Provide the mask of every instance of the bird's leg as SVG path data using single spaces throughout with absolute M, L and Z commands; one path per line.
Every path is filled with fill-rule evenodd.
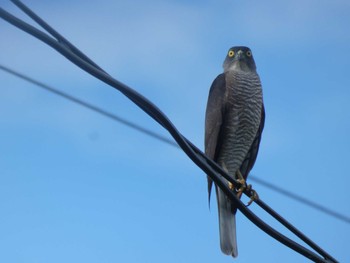
M 239 170 L 237 170 L 236 175 L 236 179 L 241 185 L 239 189 L 238 189 L 236 194 L 238 198 L 241 198 L 242 194 L 247 188 L 246 182 L 244 178 Z M 250 184 L 248 189 L 253 192 L 253 194 L 250 201 L 249 201 L 247 206 L 249 206 L 253 201 L 258 199 L 258 196 L 255 190 L 251 189 L 251 185 Z M 229 181 L 228 180 L 228 185 L 229 189 L 234 190 L 235 190 L 235 188 L 234 184 Z M 228 170 L 224 162 L 223 164 L 222 162 L 221 166 L 226 173 L 228 173 Z
M 247 205 L 246 205 L 247 207 L 251 205 L 251 203 L 259 199 L 259 197 L 257 193 L 253 188 L 252 190 L 252 185 L 250 184 L 247 186 L 247 190 L 252 194 L 249 201 Z
M 237 191 L 237 197 L 239 198 L 241 197 L 243 192 L 245 191 L 246 187 L 246 182 L 244 178 L 239 170 L 237 170 L 236 175 L 236 179 L 241 185 L 241 186 Z
M 229 181 L 228 180 L 228 185 L 229 189 L 233 191 L 234 189 L 235 191 L 235 187 L 233 183 Z M 222 161 L 221 166 L 226 173 L 228 174 L 228 170 L 225 163 L 223 162 Z
M 223 163 L 222 161 L 221 166 L 226 173 L 228 173 L 228 170 L 224 162 Z M 230 190 L 234 190 L 235 188 L 233 184 L 229 181 L 228 182 L 228 186 Z

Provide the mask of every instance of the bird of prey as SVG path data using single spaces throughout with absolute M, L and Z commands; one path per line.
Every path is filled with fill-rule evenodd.
M 209 96 L 207 104 L 205 122 L 205 154 L 216 162 L 232 177 L 242 181 L 244 185 L 247 177 L 255 162 L 257 155 L 264 125 L 265 115 L 261 83 L 256 70 L 256 66 L 253 58 L 252 51 L 247 47 L 241 46 L 237 46 L 229 49 L 223 64 L 224 72 L 216 77 L 210 88 Z M 236 236 L 236 225 L 235 216 L 237 208 L 217 186 L 215 186 L 217 199 L 219 219 L 220 245 L 223 253 L 235 257 L 238 255 Z M 238 190 L 231 183 L 227 182 L 230 188 L 240 197 L 243 190 Z M 212 181 L 208 176 L 208 182 L 209 202 L 212 185 Z

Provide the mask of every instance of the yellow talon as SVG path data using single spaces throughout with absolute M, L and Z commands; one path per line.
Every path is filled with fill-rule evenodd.
M 237 170 L 236 175 L 237 179 L 236 179 L 241 185 L 241 186 L 237 191 L 237 197 L 239 198 L 241 197 L 243 192 L 245 191 L 246 187 L 246 182 L 244 178 L 239 170 Z
M 246 204 L 247 208 L 249 206 L 255 201 L 259 199 L 259 196 L 257 192 L 253 189 L 252 190 L 252 185 L 248 185 L 247 190 L 252 194 L 250 199 L 247 205 Z
M 234 190 L 235 187 L 234 186 L 231 182 L 228 182 L 228 186 L 230 190 Z

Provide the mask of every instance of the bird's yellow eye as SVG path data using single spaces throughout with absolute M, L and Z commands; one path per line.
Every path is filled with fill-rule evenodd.
M 252 53 L 249 49 L 246 53 L 247 56 L 250 57 L 252 56 Z
M 231 50 L 228 52 L 228 55 L 229 57 L 233 57 L 235 53 L 233 52 L 235 51 Z

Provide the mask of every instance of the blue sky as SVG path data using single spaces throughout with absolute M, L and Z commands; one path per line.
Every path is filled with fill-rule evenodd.
M 348 107 L 350 96 L 350 16 L 350 3 L 344 0 L 324 1 L 309 0 L 277 1 L 136 1 L 53 1 L 24 1 L 45 20 L 117 79 L 131 86 L 159 106 L 185 136 L 203 149 L 204 115 L 208 91 L 212 81 L 222 70 L 222 63 L 229 47 L 236 45 L 246 45 L 252 49 L 263 85 L 267 117 L 260 152 L 252 174 L 350 216 L 348 165 L 350 161 L 350 111 Z M 0 98 L 0 262 L 233 262 L 231 258 L 220 252 L 216 205 L 214 201 L 208 210 L 205 175 L 181 151 L 49 93 L 1 71 Z M 44 44 L 0 20 L 1 43 L 0 63 L 60 89 L 164 135 L 165 131 L 118 92 L 88 75 Z M 342 263 L 349 259 L 350 225 L 298 203 L 259 185 L 253 184 L 262 199 Z M 239 256 L 235 262 L 309 262 L 263 233 L 242 215 L 237 215 Z M 251 209 L 284 233 L 283 229 L 252 204 Z M 28 21 L 12 4 L 3 1 L 1 6 Z

